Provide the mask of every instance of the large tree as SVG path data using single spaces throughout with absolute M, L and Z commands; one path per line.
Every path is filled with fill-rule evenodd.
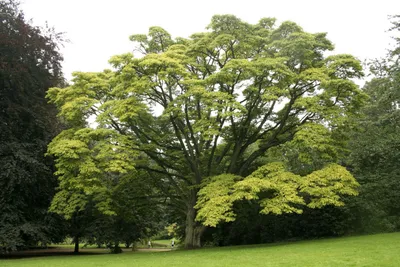
M 45 97 L 47 89 L 54 86 L 60 86 L 63 80 L 60 65 L 62 57 L 58 49 L 61 36 L 55 33 L 52 29 L 35 27 L 26 21 L 16 2 L 7 0 L 0 2 L 0 189 L 0 246 L 9 249 L 38 244 L 37 242 L 48 243 L 61 234 L 57 229 L 58 219 L 47 212 L 57 181 L 53 173 L 53 164 L 50 159 L 44 157 L 48 143 L 59 131 L 55 107 L 47 103 Z
M 352 140 L 350 163 L 354 170 L 355 175 L 360 182 L 361 188 L 356 208 L 361 219 L 360 228 L 365 232 L 391 231 L 400 229 L 400 198 L 399 194 L 400 168 L 400 45 L 400 37 L 394 38 L 395 46 L 390 50 L 385 58 L 374 61 L 370 63 L 372 78 L 364 87 L 364 91 L 370 96 L 367 106 L 363 110 L 363 119 L 358 121 L 359 132 L 353 133 Z M 393 22 L 392 33 L 398 34 L 400 30 L 400 16 L 393 16 Z
M 336 130 L 347 125 L 349 117 L 356 114 L 365 96 L 351 80 L 362 75 L 360 62 L 350 55 L 334 55 L 326 57 L 324 52 L 333 50 L 333 46 L 324 33 L 309 34 L 294 22 L 284 22 L 280 25 L 275 25 L 275 19 L 265 18 L 253 25 L 230 15 L 218 15 L 213 17 L 207 32 L 193 34 L 190 38 L 171 38 L 170 34 L 160 27 L 151 27 L 148 34 L 132 35 L 130 39 L 136 43 L 135 54 L 115 55 L 110 61 L 113 69 L 98 73 L 74 73 L 74 85 L 64 89 L 56 88 L 49 90 L 48 98 L 59 107 L 59 115 L 68 121 L 73 127 L 55 140 L 53 146 L 59 146 L 58 151 L 48 150 L 57 156 L 61 188 L 65 191 L 78 187 L 92 195 L 94 184 L 101 195 L 106 191 L 111 172 L 125 173 L 135 168 L 147 171 L 159 190 L 180 213 L 185 222 L 185 247 L 199 247 L 204 225 L 214 226 L 222 221 L 233 220 L 235 215 L 231 209 L 233 202 L 243 199 L 259 199 L 265 213 L 301 212 L 301 206 L 320 207 L 326 205 L 341 205 L 340 194 L 355 194 L 356 182 L 346 170 L 338 165 L 326 164 L 317 172 L 301 176 L 286 170 L 285 164 L 260 161 L 269 150 L 291 141 L 303 147 L 320 147 L 322 151 L 335 149 L 331 138 Z M 96 117 L 96 124 L 87 129 L 87 121 Z M 106 207 L 105 197 L 99 207 Z M 101 140 L 105 145 L 94 145 Z M 68 151 L 62 152 L 62 147 L 68 147 Z

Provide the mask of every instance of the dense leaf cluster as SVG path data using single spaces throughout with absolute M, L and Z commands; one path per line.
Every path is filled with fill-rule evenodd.
M 53 165 L 51 160 L 45 158 L 46 146 L 59 131 L 55 109 L 47 103 L 45 96 L 48 88 L 62 85 L 61 61 L 62 57 L 58 50 L 61 36 L 55 33 L 52 29 L 35 27 L 28 23 L 14 1 L 0 1 L 0 189 L 0 245 L 8 249 L 13 249 L 30 245 L 35 245 L 39 242 L 47 243 L 60 237 L 57 231 L 57 219 L 48 214 L 47 209 L 54 193 L 54 189 L 57 183 L 53 173 Z
M 390 50 L 386 58 L 374 61 L 370 65 L 373 79 L 365 85 L 364 90 L 370 96 L 368 104 L 363 110 L 364 118 L 358 122 L 359 130 L 352 135 L 350 163 L 354 169 L 355 174 L 361 185 L 360 197 L 355 205 L 358 210 L 358 217 L 364 222 L 360 224 L 360 231 L 367 232 L 391 231 L 400 229 L 399 205 L 400 201 L 399 191 L 400 171 L 400 66 L 400 39 L 395 37 L 396 44 L 394 48 Z M 392 32 L 398 35 L 400 29 L 399 16 L 394 16 Z
M 199 199 L 197 205 L 199 209 L 197 219 L 203 221 L 204 225 L 216 227 L 221 222 L 228 222 L 236 220 L 236 215 L 233 211 L 233 206 L 236 201 L 240 200 L 257 201 L 260 208 L 260 213 L 264 214 L 303 213 L 304 207 L 315 208 L 321 208 L 327 206 L 343 206 L 344 204 L 340 197 L 346 195 L 358 195 L 356 189 L 358 184 L 347 170 L 339 165 L 335 164 L 331 164 L 320 170 L 315 171 L 304 177 L 287 171 L 282 163 L 271 163 L 261 167 L 243 180 L 239 177 L 228 174 L 212 177 L 213 181 L 209 181 L 199 192 Z

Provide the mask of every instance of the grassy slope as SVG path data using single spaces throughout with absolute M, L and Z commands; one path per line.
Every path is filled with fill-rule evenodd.
M 400 266 L 400 233 L 365 236 L 351 237 L 269 245 L 248 246 L 217 248 L 188 251 L 179 251 L 151 253 L 142 253 L 134 252 L 115 255 L 81 256 L 58 256 L 12 260 L 0 260 L 0 266 L 4 267 L 13 266 L 47 267 L 82 266 L 88 267 L 113 266 L 119 267 L 132 266 L 148 267 L 153 266 L 195 267 L 202 266 L 218 267 L 229 266 L 251 267 L 264 266 Z

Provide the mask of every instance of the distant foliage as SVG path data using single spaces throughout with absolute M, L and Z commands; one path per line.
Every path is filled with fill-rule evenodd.
M 370 65 L 373 79 L 365 85 L 364 90 L 369 96 L 368 104 L 363 110 L 363 119 L 358 122 L 359 131 L 353 133 L 352 140 L 350 163 L 358 180 L 361 184 L 360 193 L 357 203 L 354 203 L 355 214 L 360 222 L 359 231 L 366 232 L 395 231 L 400 230 L 400 171 L 400 55 L 400 40 L 398 36 L 400 30 L 399 17 L 395 15 L 392 19 L 393 25 L 392 32 L 395 37 L 395 47 L 391 49 L 385 58 L 373 61 Z

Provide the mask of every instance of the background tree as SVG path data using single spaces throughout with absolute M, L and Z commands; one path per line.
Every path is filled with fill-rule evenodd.
M 113 248 L 115 252 L 121 252 L 119 245 L 122 242 L 130 244 L 140 238 L 146 237 L 150 232 L 158 230 L 154 225 L 154 218 L 159 211 L 158 206 L 161 199 L 147 174 L 142 174 L 133 168 L 133 160 L 140 160 L 140 156 L 134 149 L 134 144 L 127 138 L 110 129 L 72 128 L 61 133 L 49 144 L 48 151 L 57 157 L 56 164 L 60 182 L 59 189 L 53 198 L 50 210 L 66 218 L 70 224 L 69 234 L 73 237 L 75 245 L 75 252 L 78 252 L 80 241 L 85 240 L 91 243 L 102 244 L 106 243 Z M 69 122 L 73 125 L 83 125 L 87 122 L 79 120 Z
M 111 247 L 114 253 L 122 252 L 119 246 L 121 242 L 127 247 L 142 239 L 152 236 L 160 230 L 159 220 L 162 220 L 160 198 L 153 194 L 153 187 L 145 177 L 147 173 L 141 175 L 141 179 L 131 180 L 133 179 L 124 179 L 118 184 L 113 193 L 113 205 L 116 215 L 108 216 L 97 212 L 96 219 L 89 230 L 91 230 L 89 238 L 86 239 L 87 243 L 106 244 Z
M 301 212 L 301 205 L 307 205 L 313 208 L 328 205 L 341 205 L 340 195 L 354 194 L 357 184 L 349 173 L 338 165 L 320 164 L 321 169 L 313 173 L 295 174 L 282 162 L 267 164 L 259 160 L 271 149 L 293 140 L 313 145 L 306 137 L 328 140 L 317 144 L 329 149 L 331 136 L 340 128 L 346 126 L 350 117 L 356 113 L 365 96 L 351 80 L 362 75 L 360 63 L 350 55 L 324 56 L 324 52 L 332 50 L 333 46 L 324 33 L 310 34 L 291 21 L 275 26 L 275 19 L 265 18 L 253 26 L 231 15 L 213 16 L 208 32 L 193 34 L 189 39 L 179 38 L 173 40 L 168 32 L 159 27 L 151 27 L 148 35 L 132 35 L 131 40 L 136 42 L 138 51 L 143 57 L 136 58 L 131 54 L 116 56 L 109 60 L 115 71 L 106 70 L 102 73 L 75 73 L 74 85 L 64 89 L 52 88 L 47 97 L 59 107 L 61 116 L 76 126 L 67 132 L 82 141 L 81 133 L 90 130 L 81 128 L 89 117 L 96 117 L 97 127 L 93 132 L 108 133 L 100 139 L 112 140 L 113 150 L 107 149 L 107 157 L 116 157 L 129 150 L 138 154 L 124 158 L 117 170 L 124 173 L 128 167 L 147 171 L 161 194 L 166 195 L 184 222 L 186 247 L 200 247 L 200 238 L 205 228 L 203 224 L 214 226 L 222 221 L 234 220 L 235 216 L 231 209 L 235 201 L 245 198 L 259 201 L 265 213 Z M 69 166 L 67 158 L 73 156 L 79 165 L 85 157 L 79 153 L 93 153 L 86 149 L 91 139 L 85 141 L 85 150 L 63 133 L 52 142 L 60 150 L 55 154 L 50 146 L 50 153 L 57 156 L 61 188 L 67 188 L 71 182 L 90 193 L 88 185 L 102 177 L 102 188 L 108 171 L 100 169 L 89 175 L 83 168 L 72 171 L 68 177 L 81 177 L 77 179 L 66 178 L 66 170 Z M 71 154 L 60 153 L 66 145 L 72 150 Z M 97 166 L 102 161 L 96 161 L 90 166 Z M 198 193 L 202 186 L 200 202 Z M 103 154 L 101 146 L 97 153 Z
M 352 197 L 344 198 L 347 207 L 337 207 L 329 205 L 320 209 L 315 209 L 307 207 L 302 208 L 302 213 L 275 215 L 277 214 L 259 214 L 264 209 L 257 200 L 233 203 L 232 209 L 236 216 L 234 221 L 222 223 L 215 228 L 208 228 L 205 233 L 204 241 L 209 244 L 222 245 L 233 245 L 275 242 L 285 240 L 304 239 L 342 235 L 354 230 L 355 224 L 350 220 L 354 217 L 348 205 L 357 201 Z M 270 162 L 283 162 L 292 173 L 304 176 L 308 175 L 332 162 L 340 163 L 344 161 L 348 155 L 349 127 L 340 127 L 329 133 L 323 126 L 317 126 L 310 131 L 299 131 L 292 141 L 270 149 L 265 155 L 257 160 L 260 165 L 264 165 Z
M 10 0 L 0 1 L 0 189 L 0 246 L 9 250 L 40 243 L 44 244 L 62 239 L 60 218 L 47 212 L 57 181 L 53 173 L 54 169 L 51 159 L 44 157 L 47 145 L 54 136 L 61 130 L 57 121 L 55 108 L 46 101 L 45 96 L 49 87 L 61 86 L 63 82 L 61 67 L 62 56 L 57 48 L 62 41 L 60 34 L 55 33 L 53 29 L 35 27 L 25 20 L 23 12 L 19 10 L 17 2 Z
M 374 77 L 364 86 L 364 90 L 369 96 L 368 104 L 363 110 L 363 119 L 359 121 L 359 131 L 353 133 L 352 142 L 350 164 L 354 169 L 354 173 L 361 185 L 359 198 L 354 208 L 357 212 L 359 231 L 366 232 L 395 231 L 399 229 L 400 225 L 399 195 L 400 167 L 399 159 L 400 155 L 400 66 L 399 62 L 400 48 L 400 41 L 398 34 L 400 29 L 399 16 L 392 17 L 393 23 L 392 33 L 397 34 L 395 46 L 384 59 L 376 60 L 370 64 L 371 73 Z

